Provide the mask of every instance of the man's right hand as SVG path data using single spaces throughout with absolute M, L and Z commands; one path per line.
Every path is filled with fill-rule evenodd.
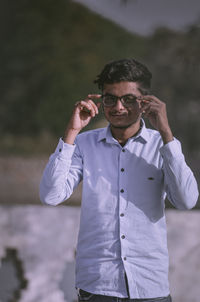
M 86 99 L 80 101 L 75 104 L 75 108 L 74 110 L 71 118 L 68 125 L 63 139 L 65 143 L 72 144 L 73 144 L 75 139 L 77 135 L 82 129 L 88 125 L 92 118 L 93 118 L 99 113 L 98 109 L 99 109 L 101 103 L 99 103 L 95 104 L 93 100 L 96 99 L 100 99 L 102 95 L 98 94 L 89 94 Z

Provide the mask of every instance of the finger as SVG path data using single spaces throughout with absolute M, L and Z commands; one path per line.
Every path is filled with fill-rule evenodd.
M 88 98 L 91 99 L 98 99 L 102 97 L 102 95 L 100 94 L 88 94 Z
M 148 110 L 148 114 L 153 112 L 155 113 L 161 111 L 162 107 L 166 104 L 164 103 L 154 96 L 153 96 L 148 95 L 143 97 L 146 98 L 141 101 L 141 112 L 145 114 L 146 117 L 146 115 Z
M 144 113 L 146 117 L 147 117 L 152 114 L 158 114 L 160 110 L 160 106 L 158 106 L 158 105 L 154 103 L 154 104 L 152 103 L 146 108 Z
M 142 97 L 143 99 L 143 101 L 148 101 L 152 102 L 153 101 L 157 103 L 160 103 L 161 102 L 158 98 L 153 95 L 146 95 Z
M 87 108 L 86 112 L 90 114 L 92 116 L 90 117 L 95 117 L 96 114 L 98 114 L 98 110 L 97 112 L 98 109 L 95 104 L 94 104 L 92 100 L 88 100 L 86 101 L 87 107 L 85 108 Z M 85 111 L 85 109 L 83 110 Z
M 94 103 L 93 99 L 86 98 L 85 100 L 81 100 L 81 101 L 75 103 L 75 106 L 80 108 L 79 109 L 79 110 L 89 113 L 93 118 L 96 114 L 100 113 L 98 111 L 98 109 L 100 105 L 96 106 L 98 105 Z M 96 96 L 99 98 L 102 96 L 100 95 L 95 95 Z M 91 95 L 91 96 L 95 96 L 93 95 Z M 88 96 L 89 98 L 89 95 Z
M 150 102 L 149 100 L 145 100 L 141 98 L 138 100 L 139 106 L 140 104 L 141 109 L 145 108 Z
M 141 105 L 140 111 L 143 113 L 145 113 L 145 111 L 149 108 L 150 104 L 150 102 L 148 101 L 143 102 L 143 101 L 140 103 Z
M 91 100 L 94 104 L 95 106 L 95 110 L 97 115 L 99 112 L 98 111 L 99 105 L 97 106 L 98 105 L 94 103 L 94 98 L 95 99 L 99 99 L 103 97 L 102 96 L 101 94 L 88 94 L 88 100 Z
M 158 105 L 156 104 L 155 106 L 155 103 L 151 102 L 148 101 L 148 102 L 143 103 L 142 107 L 141 108 L 141 112 L 146 114 L 147 112 L 154 111 L 154 107 Z
M 151 114 L 153 113 L 151 108 L 147 108 L 144 112 L 144 116 L 147 117 Z
M 95 115 L 99 114 L 99 107 L 101 106 L 101 102 L 99 102 L 95 104 L 93 100 L 91 99 L 87 99 L 86 101 L 89 105 L 88 109 L 86 110 L 89 110 L 91 112 L 91 116 L 94 117 L 95 117 Z
M 95 115 L 99 113 L 97 104 L 94 103 L 92 99 L 88 99 L 87 101 L 90 106 L 91 109 L 90 110 L 94 111 L 94 113 Z
M 93 107 L 90 103 L 90 102 L 82 100 L 83 101 L 81 101 L 77 104 L 80 111 L 83 111 L 91 115 L 92 116 L 96 115 L 95 114 L 95 111 Z

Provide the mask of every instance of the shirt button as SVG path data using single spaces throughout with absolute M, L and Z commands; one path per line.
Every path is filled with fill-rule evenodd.
M 124 172 L 124 168 L 121 168 L 121 172 Z
M 59 151 L 60 152 L 63 150 L 60 148 Z
M 120 192 L 123 193 L 124 193 L 124 189 L 121 189 Z
M 124 213 L 121 213 L 120 216 L 123 217 L 124 215 Z
M 127 258 L 126 257 L 123 258 L 126 262 Z
M 125 149 L 122 149 L 122 152 L 125 152 Z
M 122 234 L 121 239 L 125 239 L 125 235 L 123 235 Z

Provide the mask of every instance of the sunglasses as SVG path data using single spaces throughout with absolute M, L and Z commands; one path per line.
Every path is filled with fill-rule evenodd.
M 108 94 L 104 94 L 106 95 L 102 95 L 102 101 L 104 106 L 106 107 L 110 107 L 115 106 L 118 100 L 120 100 L 123 106 L 126 107 L 131 107 L 135 105 L 137 101 L 140 97 L 135 95 L 129 94 L 119 97 L 114 95 Z

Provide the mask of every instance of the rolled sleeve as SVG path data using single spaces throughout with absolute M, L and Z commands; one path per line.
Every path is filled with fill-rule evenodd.
M 73 145 L 65 143 L 62 139 L 61 137 L 55 151 L 55 155 L 61 158 L 67 158 L 65 159 L 71 158 L 75 150 L 76 146 L 75 144 Z
M 43 203 L 47 204 L 56 205 L 62 202 L 70 197 L 73 191 L 74 187 L 78 184 L 79 180 L 79 176 L 76 174 L 70 175 L 69 171 L 71 166 L 72 160 L 76 147 L 76 145 L 71 145 L 66 143 L 61 139 L 60 139 L 55 151 L 50 157 L 43 174 L 40 184 L 40 198 Z
M 165 158 L 169 161 L 173 160 L 177 158 L 184 158 L 182 151 L 181 145 L 179 141 L 177 139 L 173 139 L 172 141 L 164 145 L 160 148 L 160 152 L 163 158 Z
M 175 139 L 174 140 L 165 145 L 160 148 L 160 152 L 162 156 L 163 160 L 163 166 L 164 178 L 167 196 L 170 201 L 176 208 L 184 210 L 193 208 L 196 204 L 198 199 L 198 195 L 199 195 L 197 183 L 193 173 L 186 163 L 182 150 L 180 142 Z

